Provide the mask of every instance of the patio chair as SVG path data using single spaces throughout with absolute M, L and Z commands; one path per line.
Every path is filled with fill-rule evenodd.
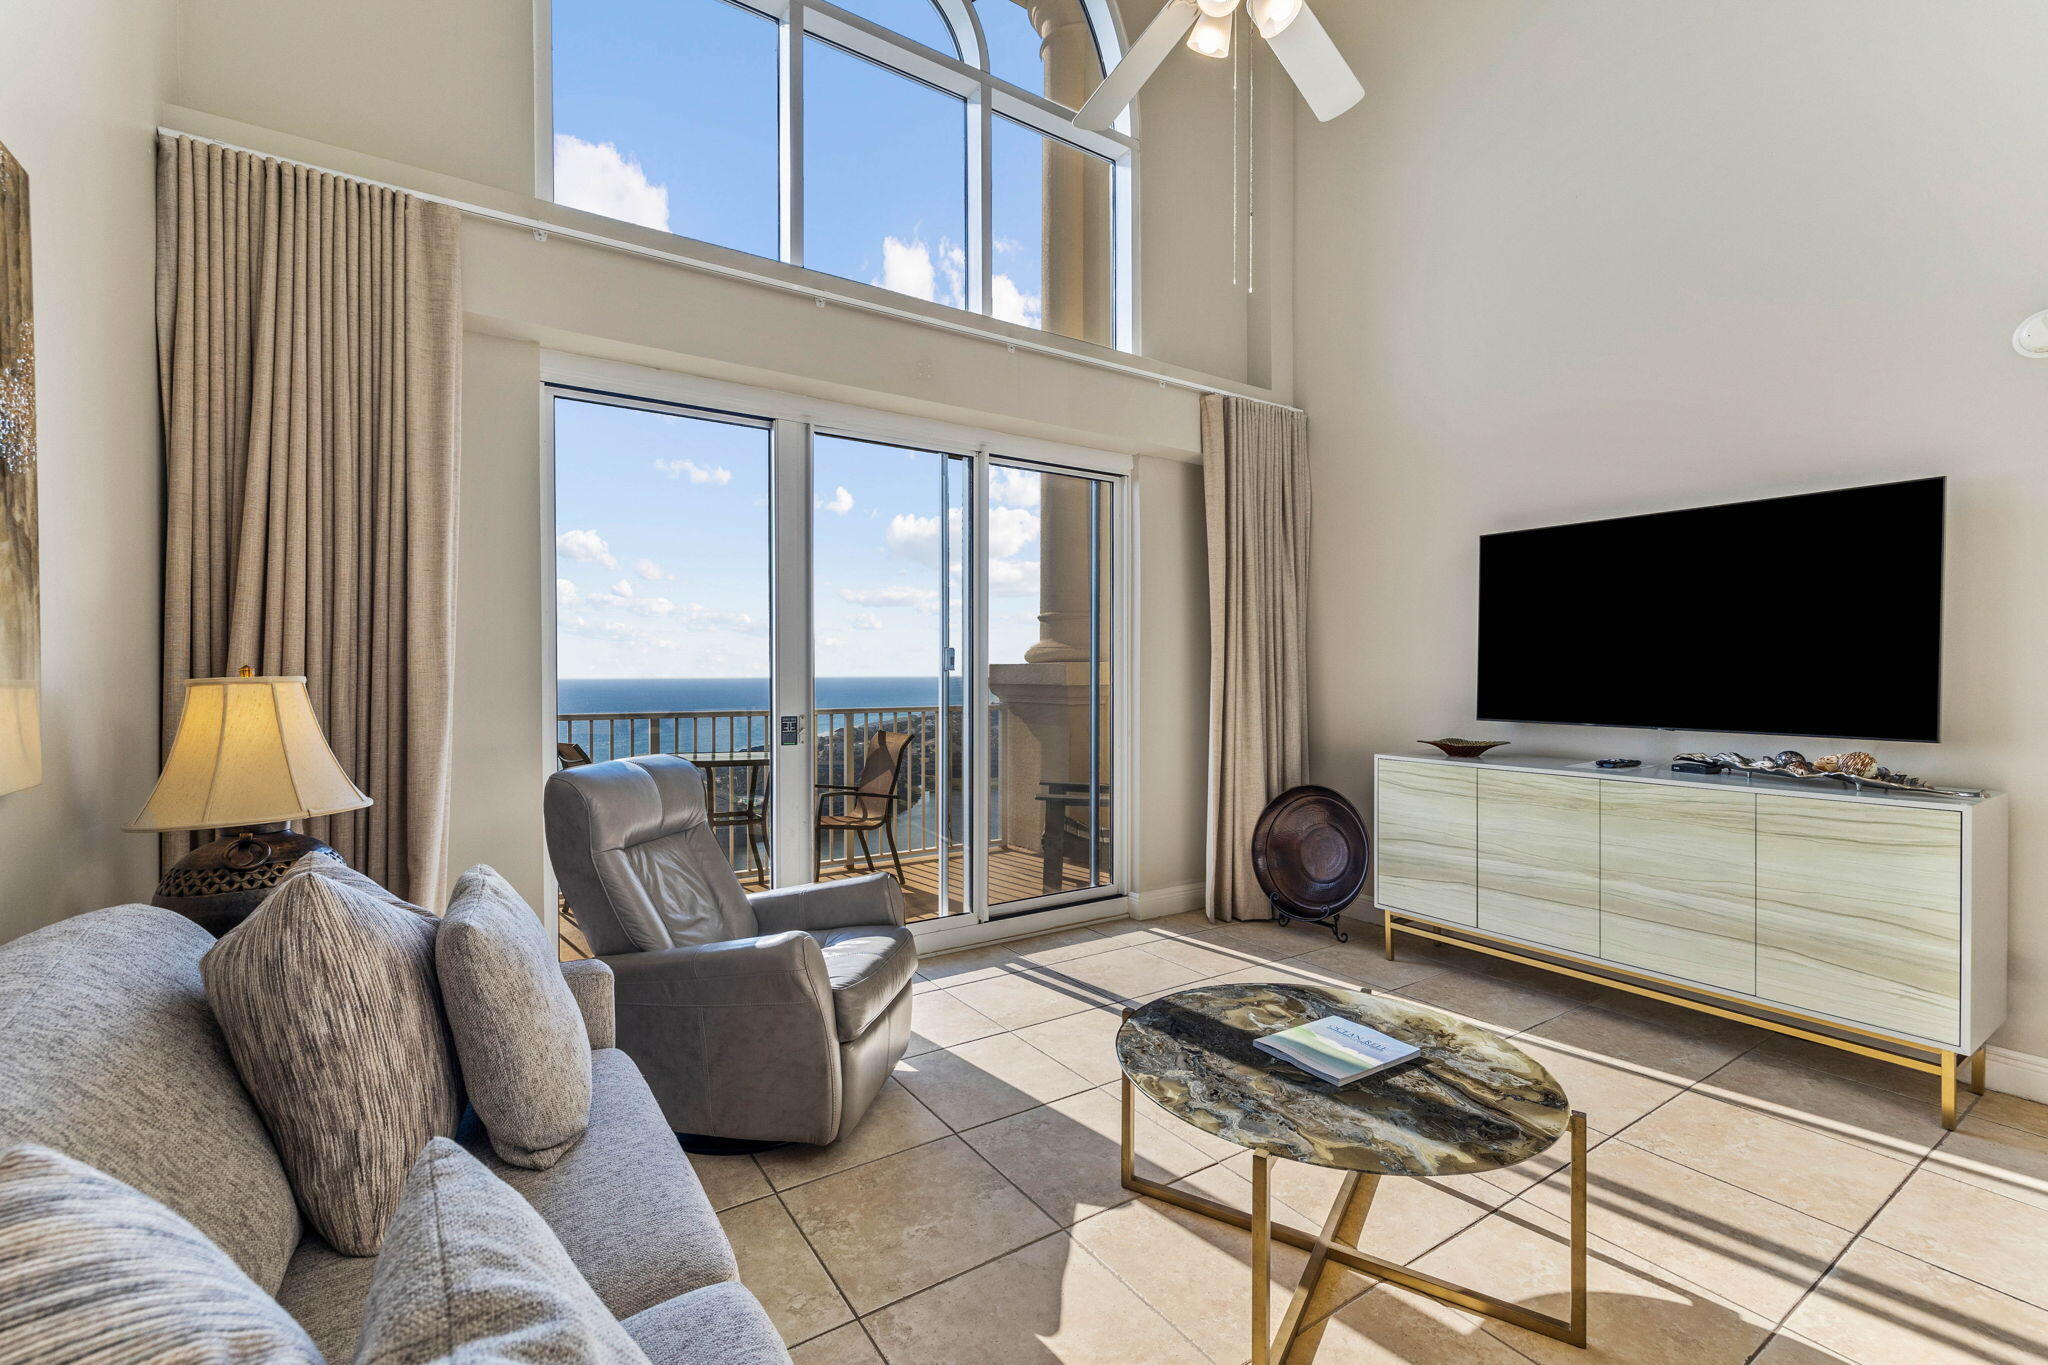
M 885 730 L 873 734 L 858 780 L 854 785 L 819 784 L 816 828 L 821 835 L 833 831 L 852 835 L 858 842 L 870 874 L 878 870 L 867 836 L 870 831 L 881 831 L 892 858 L 897 882 L 902 885 L 904 874 L 894 832 L 895 807 L 901 802 L 901 775 L 912 737 L 905 731 Z M 826 804 L 835 801 L 841 802 L 840 812 L 827 814 Z M 849 845 L 846 858 L 848 872 L 854 869 L 854 855 Z

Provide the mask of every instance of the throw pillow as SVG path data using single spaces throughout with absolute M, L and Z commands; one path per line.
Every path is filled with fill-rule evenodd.
M 436 1362 L 502 1360 L 587 1362 L 591 1365 L 648 1365 L 648 1359 L 585 1281 L 550 1228 L 528 1202 L 454 1142 L 432 1139 L 413 1166 L 372 1277 L 355 1365 L 432 1365 Z
M 262 1111 L 306 1218 L 334 1249 L 348 1255 L 374 1255 L 418 1149 L 430 1136 L 453 1134 L 463 1112 L 458 1077 L 440 1004 L 433 962 L 436 921 L 392 906 L 334 880 L 318 875 L 294 877 L 207 953 L 200 966 L 206 990 L 243 1081 Z
M 0 1154 L 0 1362 L 60 1361 L 112 1365 L 135 1361 L 320 1362 L 322 1356 L 299 1325 L 190 1222 L 132 1187 L 48 1148 L 24 1144 Z
M 300 858 L 285 872 L 272 896 L 290 879 L 305 875 L 319 875 L 340 883 L 390 905 L 433 919 L 433 912 L 403 899 L 366 874 L 355 869 L 338 858 L 325 853 L 315 852 Z
M 590 1047 L 584 1022 L 541 921 L 499 873 L 480 864 L 457 880 L 436 940 L 436 963 L 441 991 L 468 1096 L 499 1157 L 510 1164 L 535 1169 L 549 1169 L 580 1139 L 588 1125 L 591 1099 Z

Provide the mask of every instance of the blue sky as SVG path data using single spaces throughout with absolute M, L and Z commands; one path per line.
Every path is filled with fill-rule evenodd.
M 569 399 L 556 399 L 558 675 L 565 677 L 760 677 L 769 673 L 769 435 L 765 429 Z M 947 534 L 957 519 L 943 502 L 939 454 L 821 435 L 814 444 L 814 645 L 818 677 L 903 676 L 938 671 L 941 589 L 950 579 L 958 602 L 958 556 L 943 564 Z M 1000 468 L 993 471 L 990 520 L 991 660 L 1015 662 L 1037 637 L 1040 474 Z
M 727 0 L 558 0 L 553 7 L 556 198 L 567 204 L 771 258 L 779 254 L 777 23 Z M 966 116 L 964 102 L 812 38 L 806 40 L 805 262 L 809 267 L 955 306 L 966 306 Z M 998 118 L 995 135 L 993 311 L 1000 319 L 1041 325 L 1042 136 Z M 1034 91 L 1042 90 L 1043 67 L 1028 16 L 1016 0 L 976 0 L 994 73 Z M 941 50 L 958 53 L 943 19 L 931 0 L 853 0 L 844 7 Z

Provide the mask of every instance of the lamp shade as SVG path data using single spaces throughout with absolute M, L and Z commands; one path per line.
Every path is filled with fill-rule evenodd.
M 0 680 L 0 795 L 37 785 L 42 779 L 38 689 L 33 682 Z
M 187 680 L 184 709 L 164 769 L 146 805 L 127 829 L 159 831 L 241 828 L 331 814 L 373 804 L 344 774 L 313 713 L 304 677 L 248 676 Z

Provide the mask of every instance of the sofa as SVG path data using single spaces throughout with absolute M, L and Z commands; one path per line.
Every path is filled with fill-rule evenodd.
M 55 1148 L 152 1196 L 196 1225 L 303 1325 L 330 1361 L 350 1359 L 376 1259 L 339 1255 L 305 1227 L 276 1149 L 230 1058 L 201 984 L 200 961 L 216 940 L 196 924 L 168 910 L 128 904 L 83 914 L 0 946 L 0 1150 L 24 1141 Z M 732 1250 L 698 1180 L 636 1065 L 615 1046 L 611 972 L 602 963 L 563 965 L 592 1043 L 593 1101 L 586 1135 L 551 1169 L 531 1170 L 501 1162 L 471 1114 L 456 1138 L 540 1212 L 607 1308 L 658 1365 L 787 1365 L 789 1357 L 761 1306 L 739 1281 Z

